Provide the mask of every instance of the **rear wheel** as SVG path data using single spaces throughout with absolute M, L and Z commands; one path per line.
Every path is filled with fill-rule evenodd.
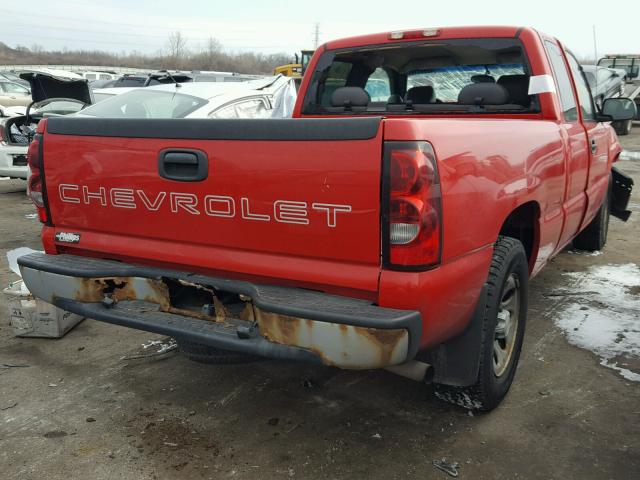
M 435 384 L 435 395 L 446 401 L 471 409 L 489 411 L 496 407 L 507 393 L 513 381 L 518 362 L 524 335 L 527 311 L 528 287 L 528 263 L 523 245 L 517 239 L 500 236 L 495 244 L 493 258 L 487 281 L 487 292 L 482 323 L 482 328 L 479 370 L 476 383 L 467 387 L 461 387 Z
M 230 351 L 196 343 L 182 339 L 176 338 L 179 350 L 184 356 L 193 361 L 205 364 L 227 364 L 246 363 L 260 360 L 260 357 Z
M 574 247 L 580 250 L 593 251 L 601 250 L 605 246 L 607 239 L 610 216 L 609 205 L 610 190 L 608 190 L 604 200 L 596 216 L 586 228 L 580 233 L 576 237 L 573 241 Z

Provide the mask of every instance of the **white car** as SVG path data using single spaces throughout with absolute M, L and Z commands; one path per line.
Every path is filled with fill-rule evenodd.
M 91 82 L 98 80 L 104 80 L 106 81 L 113 80 L 119 77 L 119 75 L 107 72 L 97 71 L 84 71 L 79 73 L 83 78 Z
M 137 88 L 83 109 L 77 116 L 89 116 L 103 118 L 286 118 L 291 116 L 296 97 L 295 81 L 290 77 L 278 76 L 236 83 L 216 82 L 196 82 L 160 85 L 143 88 Z M 93 92 L 99 94 L 111 89 L 100 89 Z
M 293 78 L 278 76 L 236 83 L 216 82 L 169 84 L 143 88 L 118 88 L 96 89 L 91 92 L 93 104 L 85 108 L 86 104 L 77 99 L 85 99 L 84 92 L 74 100 L 60 100 L 39 103 L 35 115 L 39 118 L 56 115 L 69 115 L 106 118 L 287 118 L 291 116 L 296 97 L 296 90 Z M 18 123 L 26 117 L 20 116 L 5 120 L 4 128 L 0 122 L 0 176 L 26 179 L 28 175 L 26 154 L 30 139 L 18 129 Z M 36 130 L 37 118 L 28 127 L 28 132 Z
M 26 180 L 28 172 L 27 161 L 27 145 L 13 145 L 8 143 L 5 128 L 7 119 L 20 114 L 16 111 L 14 116 L 12 112 L 8 112 L 6 109 L 0 108 L 0 177 L 22 178 Z

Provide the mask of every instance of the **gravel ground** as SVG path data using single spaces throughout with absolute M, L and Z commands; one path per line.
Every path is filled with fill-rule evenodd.
M 163 337 L 86 320 L 60 340 L 14 338 L 8 326 L 6 298 L 0 298 L 0 363 L 30 365 L 23 368 L 0 368 L 0 476 L 5 480 L 90 478 L 99 479 L 297 478 L 446 479 L 447 475 L 433 466 L 433 459 L 459 463 L 460 479 L 538 478 L 622 479 L 640 478 L 640 383 L 633 380 L 640 372 L 637 337 L 640 320 L 640 289 L 634 273 L 640 261 L 640 160 L 626 160 L 619 165 L 636 179 L 632 219 L 626 224 L 612 219 L 607 247 L 602 254 L 590 255 L 565 250 L 532 282 L 529 319 L 522 358 L 514 386 L 502 405 L 489 415 L 474 415 L 434 399 L 430 388 L 383 371 L 351 372 L 329 368 L 273 362 L 224 366 L 208 366 L 191 363 L 175 352 L 149 358 L 133 358 L 154 350 L 142 346 Z M 0 256 L 19 245 L 39 249 L 39 221 L 25 216 L 34 212 L 24 193 L 24 184 L 16 181 L 0 181 Z M 621 138 L 627 149 L 640 150 L 640 125 L 633 135 Z M 616 295 L 585 292 L 583 285 L 593 285 L 615 288 Z M 5 285 L 17 277 L 0 261 L 0 284 Z M 576 308 L 586 321 L 566 323 Z M 624 289 L 624 306 L 616 303 L 620 289 Z M 601 314 L 607 323 L 589 324 Z M 616 331 L 599 331 L 600 325 Z

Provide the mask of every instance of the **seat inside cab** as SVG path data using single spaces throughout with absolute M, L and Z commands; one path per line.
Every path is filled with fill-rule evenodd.
M 418 41 L 410 43 L 364 47 L 346 51 L 325 51 L 314 74 L 317 88 L 309 88 L 303 107 L 303 113 L 382 113 L 468 111 L 500 111 L 527 112 L 538 111 L 537 95 L 529 95 L 530 69 L 520 40 L 508 38 L 484 39 L 436 40 Z

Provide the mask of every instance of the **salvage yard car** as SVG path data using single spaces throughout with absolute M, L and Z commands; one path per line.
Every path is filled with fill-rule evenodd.
M 6 81 L 0 79 L 0 106 L 4 107 L 21 106 L 26 106 L 31 102 L 31 98 L 29 89 L 22 85 L 14 82 Z
M 14 178 L 20 178 L 26 180 L 28 175 L 27 156 L 28 145 L 35 133 L 38 122 L 43 118 L 56 115 L 66 115 L 78 112 L 93 101 L 86 80 L 75 80 L 38 73 L 23 73 L 22 78 L 30 82 L 31 90 L 27 96 L 28 102 L 24 102 L 28 107 L 24 113 L 4 119 L 0 127 L 0 176 Z M 8 113 L 8 108 L 3 110 Z
M 213 82 L 168 84 L 132 89 L 121 95 L 85 109 L 78 115 L 105 118 L 265 118 L 290 116 L 295 102 L 296 94 L 293 79 L 281 76 L 236 83 Z M 119 89 L 101 89 L 96 91 L 102 93 Z
M 604 99 L 624 95 L 625 87 L 625 71 L 602 67 L 598 67 L 594 65 L 581 65 L 592 93 L 595 103 L 598 108 L 602 108 Z
M 571 241 L 577 249 L 598 250 L 606 243 L 610 212 L 625 219 L 631 179 L 611 168 L 622 148 L 608 122 L 630 118 L 636 109 L 629 99 L 607 99 L 597 112 L 579 63 L 560 41 L 529 28 L 503 27 L 464 27 L 392 32 L 332 41 L 317 49 L 303 79 L 292 119 L 54 118 L 43 120 L 29 149 L 29 191 L 43 225 L 44 251 L 19 258 L 22 276 L 33 295 L 88 318 L 176 337 L 181 350 L 193 360 L 220 363 L 262 358 L 309 362 L 349 369 L 385 368 L 433 384 L 438 397 L 470 409 L 491 410 L 500 403 L 513 381 L 526 328 L 528 280 Z M 390 97 L 372 102 L 366 88 L 370 78 L 386 80 Z

